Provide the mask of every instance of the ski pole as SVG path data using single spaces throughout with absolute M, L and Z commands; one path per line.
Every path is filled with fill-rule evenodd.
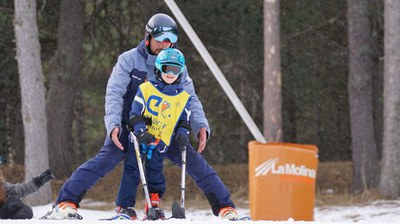
M 186 146 L 182 147 L 180 147 L 181 153 L 181 158 L 182 156 L 181 163 L 181 169 L 182 167 L 181 174 L 181 205 L 180 205 L 175 201 L 173 202 L 172 207 L 172 218 L 184 219 L 186 218 L 185 214 L 185 210 L 184 206 L 185 202 L 185 186 L 186 166 L 186 155 L 187 153 Z
M 186 147 L 185 145 L 181 150 L 182 150 L 181 155 L 182 153 L 182 163 L 181 180 L 181 207 L 183 210 L 184 212 L 185 200 L 185 187 L 186 167 L 186 156 L 187 152 Z
M 132 139 L 134 146 L 137 160 L 140 176 L 143 187 L 144 192 L 145 196 L 145 199 L 148 205 L 148 214 L 147 214 L 150 220 L 156 220 L 157 218 L 157 216 L 154 208 L 152 207 L 148 189 L 146 180 L 144 172 L 143 167 L 142 159 L 141 159 L 139 146 L 135 134 L 134 136 L 133 132 L 130 132 L 130 135 Z

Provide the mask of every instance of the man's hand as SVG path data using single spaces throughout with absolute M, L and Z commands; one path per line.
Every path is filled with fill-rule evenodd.
M 204 150 L 206 145 L 207 139 L 207 129 L 205 128 L 200 128 L 199 133 L 198 139 L 199 139 L 198 153 L 202 153 Z
M 34 178 L 33 177 L 34 183 L 35 183 L 37 187 L 41 187 L 42 186 L 48 182 L 54 179 L 56 179 L 56 178 L 52 173 L 50 169 L 49 169 L 45 171 L 38 176 Z
M 120 129 L 119 127 L 115 127 L 112 131 L 111 134 L 111 138 L 116 146 L 121 150 L 124 150 L 124 148 L 120 142 L 118 138 L 119 133 Z

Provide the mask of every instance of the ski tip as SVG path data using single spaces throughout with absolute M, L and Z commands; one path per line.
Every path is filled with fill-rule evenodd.
M 251 221 L 251 217 L 249 216 L 244 216 L 240 218 L 239 217 L 238 221 Z
M 44 216 L 43 216 L 38 219 L 43 220 L 48 219 L 48 218 L 52 213 L 52 211 L 47 212 Z
M 109 218 L 101 219 L 99 220 L 106 221 L 121 220 L 132 220 L 130 216 L 126 214 L 117 214 L 116 216 Z

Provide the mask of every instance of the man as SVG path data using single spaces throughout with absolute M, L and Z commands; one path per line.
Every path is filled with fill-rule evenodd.
M 136 47 L 120 55 L 116 64 L 109 78 L 106 90 L 105 115 L 104 120 L 107 131 L 107 135 L 104 145 L 97 155 L 80 166 L 62 186 L 51 213 L 45 218 L 54 219 L 83 219 L 78 213 L 77 209 L 86 192 L 101 178 L 111 171 L 117 164 L 125 158 L 128 153 L 133 153 L 133 145 L 129 143 L 128 137 L 129 133 L 126 127 L 129 120 L 129 114 L 132 102 L 137 90 L 138 86 L 146 80 L 154 76 L 154 67 L 156 56 L 161 50 L 171 47 L 175 47 L 178 37 L 178 30 L 175 21 L 167 15 L 159 13 L 151 17 L 146 26 L 145 39 Z M 134 209 L 136 194 L 136 190 L 139 183 L 139 174 L 135 158 L 131 160 L 125 160 L 123 175 L 116 202 L 117 207 L 115 212 L 127 214 L 133 219 L 137 219 L 136 213 Z M 195 94 L 192 81 L 185 71 L 183 85 L 185 89 L 192 97 L 190 106 L 192 111 L 191 122 L 192 130 L 199 141 L 198 152 L 202 152 L 206 144 L 207 138 L 210 134 L 210 129 L 200 102 Z
M 54 176 L 49 169 L 38 176 L 33 178 L 29 181 L 13 184 L 6 182 L 0 171 L 0 219 L 31 219 L 33 216 L 33 212 L 31 208 L 23 203 L 20 198 L 22 198 L 39 190 L 43 185 L 52 180 L 56 178 Z

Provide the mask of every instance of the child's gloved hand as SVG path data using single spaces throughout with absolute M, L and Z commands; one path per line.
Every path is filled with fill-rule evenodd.
M 189 146 L 189 135 L 190 131 L 185 128 L 181 127 L 179 127 L 176 132 L 175 137 L 176 141 L 178 142 L 179 148 L 182 148 L 187 146 L 188 144 Z
M 142 145 L 140 144 L 148 145 L 156 140 L 154 136 L 151 134 L 147 132 L 143 132 L 141 133 L 140 133 L 136 136 L 139 144 Z
M 52 174 L 50 169 L 48 169 L 38 176 L 34 178 L 34 183 L 35 183 L 37 187 L 41 187 L 42 186 L 46 183 L 54 179 L 56 179 L 56 177 Z

